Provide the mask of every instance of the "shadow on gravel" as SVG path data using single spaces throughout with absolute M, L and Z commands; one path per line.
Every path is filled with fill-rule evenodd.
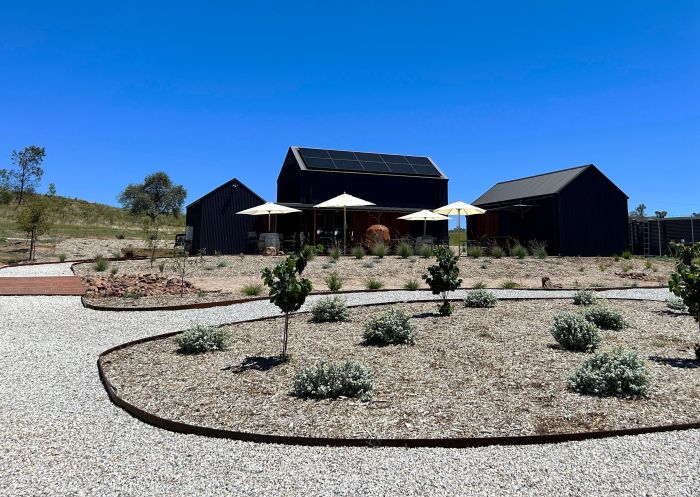
M 700 363 L 697 359 L 689 358 L 675 358 L 655 356 L 650 356 L 649 358 L 651 361 L 671 366 L 677 368 L 689 369 L 700 368 Z
M 230 366 L 223 369 L 226 370 L 230 370 L 236 373 L 241 373 L 248 370 L 267 371 L 278 365 L 284 363 L 279 356 L 269 356 L 265 357 L 261 356 L 249 356 L 244 359 L 240 365 L 236 366 Z
M 667 310 L 658 311 L 657 314 L 663 316 L 674 317 L 680 317 L 689 316 L 688 312 L 686 311 L 678 311 L 666 309 Z

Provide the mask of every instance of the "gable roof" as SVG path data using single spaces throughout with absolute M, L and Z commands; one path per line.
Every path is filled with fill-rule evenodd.
M 588 165 L 580 166 L 528 177 L 498 183 L 479 197 L 473 204 L 477 205 L 497 203 L 512 200 L 556 194 L 587 169 L 596 167 L 589 163 Z
M 266 201 L 263 199 L 248 187 L 236 178 L 232 178 L 232 179 L 224 183 L 205 194 L 188 204 L 185 208 L 188 208 L 193 205 L 200 202 L 204 199 L 224 188 L 228 187 L 239 188 L 243 188 L 251 194 L 259 199 L 261 204 Z
M 314 148 L 291 146 L 290 150 L 299 168 L 305 171 L 358 174 L 409 176 L 413 177 L 439 179 L 448 179 L 430 157 L 422 156 L 403 155 Z

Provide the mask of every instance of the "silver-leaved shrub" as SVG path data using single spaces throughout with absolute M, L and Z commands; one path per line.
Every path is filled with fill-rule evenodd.
M 219 350 L 225 350 L 230 340 L 230 336 L 229 332 L 222 328 L 202 325 L 196 325 L 178 335 L 176 339 L 179 349 L 185 353 L 198 353 Z
M 383 345 L 392 344 L 414 344 L 417 336 L 417 331 L 414 326 L 410 323 L 410 316 L 403 311 L 397 308 L 390 308 L 382 313 L 371 317 L 365 324 L 363 336 L 366 342 Z
M 567 350 L 578 351 L 591 351 L 597 348 L 602 339 L 599 329 L 591 322 L 579 314 L 569 313 L 562 313 L 554 316 L 554 324 L 551 330 L 551 334 L 558 343 Z
M 601 329 L 618 331 L 624 329 L 626 326 L 626 321 L 622 312 L 615 308 L 598 305 L 594 305 L 589 307 L 582 311 L 584 318 L 591 322 Z
M 573 299 L 573 303 L 576 305 L 588 306 L 593 305 L 597 302 L 597 298 L 594 292 L 590 290 L 580 290 L 574 294 Z
M 363 401 L 371 400 L 374 384 L 373 374 L 367 366 L 358 362 L 348 361 L 341 363 L 328 363 L 321 361 L 312 366 L 306 367 L 296 373 L 293 379 L 292 393 L 297 397 L 319 399 L 345 397 L 356 397 Z
M 329 322 L 348 321 L 350 316 L 349 310 L 345 299 L 337 296 L 319 299 L 312 307 L 311 312 L 313 321 L 318 322 Z
M 494 308 L 497 302 L 497 298 L 494 293 L 484 289 L 476 289 L 474 290 L 468 291 L 464 299 L 464 303 L 465 307 L 476 308 Z
M 568 379 L 568 385 L 571 390 L 584 395 L 606 396 L 625 395 L 644 395 L 647 391 L 650 379 L 650 373 L 643 360 L 634 352 L 618 348 L 610 352 L 597 353 L 580 364 Z

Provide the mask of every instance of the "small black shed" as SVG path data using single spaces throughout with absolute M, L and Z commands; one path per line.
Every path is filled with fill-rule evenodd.
M 546 243 L 548 252 L 554 255 L 577 256 L 606 256 L 623 252 L 628 246 L 628 226 L 627 195 L 621 190 L 596 167 L 591 164 L 529 177 L 498 183 L 474 201 L 474 205 L 488 210 L 486 214 L 469 217 L 470 235 L 479 239 L 485 239 L 503 244 L 518 241 L 525 245 L 534 240 Z
M 262 204 L 264 200 L 238 180 L 234 178 L 218 187 L 187 206 L 186 213 L 187 239 L 191 245 L 190 252 L 194 254 L 203 249 L 208 255 L 217 252 L 224 254 L 244 253 L 247 249 L 248 239 L 248 233 L 257 232 L 260 220 L 258 216 L 237 215 L 236 212 Z

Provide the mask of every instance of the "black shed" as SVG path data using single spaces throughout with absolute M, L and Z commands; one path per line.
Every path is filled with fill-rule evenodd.
M 264 200 L 238 180 L 234 178 L 218 187 L 187 206 L 186 213 L 187 238 L 190 244 L 190 252 L 195 253 L 203 249 L 208 255 L 217 252 L 224 254 L 235 254 L 247 251 L 248 233 L 257 232 L 260 221 L 258 217 L 237 215 L 236 212 L 262 204 Z
M 597 168 L 592 164 L 524 178 L 498 183 L 477 199 L 473 204 L 487 210 L 487 214 L 469 217 L 470 236 L 504 244 L 517 241 L 525 245 L 534 240 L 546 243 L 550 254 L 573 256 L 604 256 L 620 253 L 628 247 L 628 226 L 627 195 L 621 190 Z

